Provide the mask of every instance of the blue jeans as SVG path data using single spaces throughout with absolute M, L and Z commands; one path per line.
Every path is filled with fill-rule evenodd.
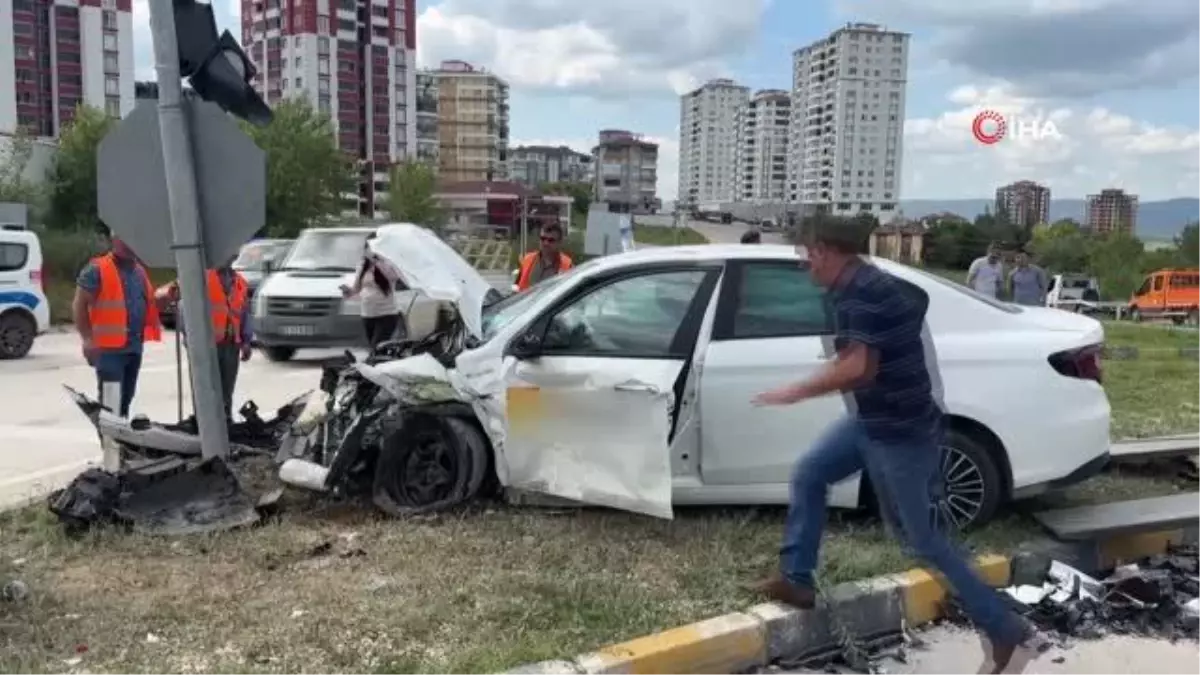
M 101 400 L 103 400 L 104 383 L 118 383 L 120 387 L 120 402 L 118 414 L 123 417 L 127 417 L 137 386 L 142 360 L 142 352 L 102 352 L 97 356 L 93 365 L 96 371 Z
M 791 479 L 791 498 L 781 551 L 781 565 L 785 576 L 795 584 L 813 587 L 821 537 L 825 522 L 828 487 L 862 469 L 868 472 L 882 510 L 893 522 L 896 532 L 914 556 L 938 570 L 956 591 L 968 616 L 994 643 L 1011 645 L 1020 642 L 1024 635 L 1024 627 L 996 593 L 976 574 L 945 533 L 936 528 L 931 517 L 929 488 L 938 476 L 940 453 L 937 432 L 927 437 L 897 442 L 882 442 L 870 439 L 858 421 L 847 416 L 834 424 L 796 464 Z

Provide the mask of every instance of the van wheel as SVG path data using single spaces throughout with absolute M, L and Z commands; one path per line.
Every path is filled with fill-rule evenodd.
M 286 362 L 293 358 L 297 349 L 293 347 L 266 347 L 263 350 L 268 359 L 273 362 Z
M 23 358 L 31 349 L 35 339 L 37 330 L 36 323 L 28 316 L 17 311 L 13 311 L 0 317 L 0 359 L 5 360 Z

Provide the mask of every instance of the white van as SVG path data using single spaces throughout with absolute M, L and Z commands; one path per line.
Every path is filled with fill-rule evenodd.
M 361 347 L 367 345 L 359 300 L 343 298 L 340 287 L 354 284 L 354 274 L 362 259 L 368 235 L 375 231 L 376 227 L 343 227 L 339 228 L 314 228 L 303 231 L 284 259 L 271 267 L 269 276 L 259 286 L 253 299 L 255 341 L 270 360 L 283 361 L 291 359 L 298 349 Z M 397 308 L 405 317 L 405 331 L 409 337 L 416 338 L 430 333 L 436 321 L 437 304 L 406 290 L 396 292 Z
M 22 358 L 28 354 L 37 335 L 47 332 L 50 322 L 50 309 L 44 290 L 43 259 L 40 241 L 36 234 L 19 226 L 4 225 L 0 230 L 0 360 Z

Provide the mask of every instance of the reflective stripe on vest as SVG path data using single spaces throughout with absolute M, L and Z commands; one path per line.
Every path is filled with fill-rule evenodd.
M 228 342 L 231 337 L 233 343 L 240 344 L 242 337 L 242 317 L 248 297 L 248 286 L 242 276 L 236 272 L 232 273 L 231 293 L 227 295 L 221 282 L 219 274 L 216 270 L 209 270 L 207 277 L 208 293 L 214 336 L 218 343 Z
M 129 318 L 126 310 L 124 288 L 118 267 L 112 253 L 95 258 L 92 262 L 99 272 L 99 287 L 89 310 L 89 319 L 92 329 L 93 342 L 97 348 L 112 350 L 124 348 L 128 343 Z M 138 270 L 145 286 L 147 308 L 142 340 L 148 342 L 161 341 L 161 326 L 157 309 L 154 303 L 153 287 L 145 270 L 139 265 Z

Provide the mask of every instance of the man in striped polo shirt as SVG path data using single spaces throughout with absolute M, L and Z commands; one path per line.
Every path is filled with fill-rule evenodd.
M 818 221 L 808 251 L 813 280 L 829 290 L 834 306 L 836 359 L 811 379 L 759 394 L 756 405 L 792 405 L 817 396 L 844 393 L 850 415 L 836 422 L 796 464 L 791 481 L 791 500 L 781 552 L 782 573 L 764 583 L 761 590 L 774 599 L 806 610 L 815 606 L 814 573 L 817 564 L 829 486 L 865 468 L 885 513 L 889 515 L 909 550 L 936 569 L 955 587 L 967 613 L 988 638 L 988 661 L 983 672 L 1003 672 L 1032 653 L 1022 648 L 1021 659 L 1013 659 L 1019 647 L 1028 646 L 1033 633 L 974 571 L 944 533 L 930 521 L 930 487 L 938 475 L 942 412 L 934 397 L 932 383 L 922 334 L 929 297 L 920 288 L 890 275 L 859 257 L 867 236 L 853 223 Z

